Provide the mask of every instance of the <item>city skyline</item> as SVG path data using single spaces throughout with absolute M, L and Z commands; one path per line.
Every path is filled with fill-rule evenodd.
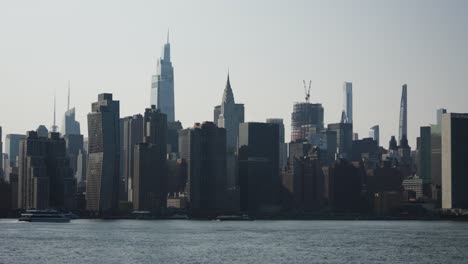
M 302 79 L 312 79 L 311 103 L 323 103 L 325 124 L 339 122 L 342 108 L 342 82 L 353 82 L 354 128 L 361 138 L 367 136 L 369 128 L 378 124 L 380 128 L 380 144 L 386 147 L 391 135 L 398 136 L 398 118 L 401 84 L 408 83 L 408 140 L 414 148 L 420 126 L 436 123 L 434 111 L 442 107 L 451 112 L 467 112 L 463 100 L 468 92 L 463 86 L 462 69 L 466 68 L 466 55 L 461 49 L 467 41 L 464 37 L 466 30 L 459 22 L 466 19 L 459 13 L 464 3 L 424 6 L 418 1 L 405 5 L 400 2 L 392 4 L 364 2 L 362 8 L 363 18 L 357 15 L 352 5 L 331 3 L 323 6 L 299 1 L 280 12 L 282 5 L 277 3 L 262 11 L 256 10 L 260 3 L 255 3 L 252 11 L 244 12 L 246 2 L 237 6 L 221 3 L 215 5 L 219 12 L 207 11 L 205 19 L 203 6 L 193 6 L 195 12 L 190 18 L 198 18 L 192 26 L 182 19 L 185 11 L 182 4 L 155 3 L 162 8 L 167 7 L 169 11 L 152 24 L 143 19 L 122 28 L 121 35 L 114 32 L 123 25 L 117 20 L 115 25 L 97 22 L 97 28 L 110 28 L 109 40 L 100 38 L 96 46 L 88 44 L 79 47 L 68 39 L 69 33 L 60 26 L 50 23 L 55 19 L 70 15 L 63 24 L 74 26 L 74 32 L 80 36 L 97 36 L 89 24 L 75 25 L 79 18 L 69 13 L 74 10 L 81 14 L 88 14 L 86 10 L 87 3 L 56 7 L 64 13 L 48 18 L 47 1 L 43 6 L 33 5 L 26 7 L 10 3 L 1 21 L 22 19 L 26 14 L 36 18 L 39 25 L 48 25 L 43 28 L 24 28 L 32 21 L 28 18 L 20 22 L 17 29 L 26 35 L 47 34 L 37 45 L 16 43 L 22 38 L 14 38 L 11 29 L 3 28 L 7 41 L 1 44 L 8 52 L 0 66 L 5 78 L 0 78 L 0 87 L 7 87 L 11 99 L 0 105 L 3 134 L 22 134 L 43 124 L 49 127 L 53 117 L 53 94 L 57 90 L 57 117 L 62 117 L 66 107 L 67 81 L 71 80 L 71 105 L 75 106 L 77 119 L 82 124 L 82 131 L 87 131 L 86 116 L 89 112 L 89 105 L 98 93 L 109 92 L 122 102 L 121 116 L 135 115 L 148 106 L 149 90 L 157 59 L 166 40 L 167 27 L 171 29 L 172 60 L 176 66 L 175 87 L 176 118 L 189 128 L 193 123 L 212 119 L 211 107 L 219 104 L 219 95 L 224 87 L 227 68 L 230 68 L 232 83 L 236 90 L 236 98 L 246 105 L 245 121 L 262 121 L 268 118 L 284 118 L 286 135 L 290 135 L 290 115 L 293 103 L 303 101 Z M 131 19 L 139 12 L 147 12 L 141 5 L 127 11 L 124 3 L 108 10 L 109 20 L 114 21 L 118 12 L 126 12 Z M 243 16 L 246 21 L 238 25 L 225 18 L 217 26 L 209 23 L 224 11 L 229 9 L 233 15 Z M 365 24 L 366 19 L 388 30 L 385 36 Z M 299 7 L 312 13 L 300 12 L 296 15 L 305 26 L 289 19 Z M 347 47 L 338 44 L 345 35 L 356 34 Z M 115 43 L 123 36 L 133 36 L 142 43 L 127 41 L 123 44 Z M 343 24 L 343 18 L 335 15 L 345 13 L 347 18 L 354 18 L 348 26 Z M 287 69 L 278 74 L 277 65 L 288 64 Z M 245 62 L 253 65 L 255 76 L 244 66 Z M 93 51 L 94 57 L 77 57 L 88 51 Z M 144 35 L 132 29 L 140 28 L 153 33 Z M 323 14 L 312 15 L 316 7 L 322 7 Z M 409 15 L 416 10 L 423 10 L 418 18 Z M 386 56 L 386 48 L 392 48 L 393 58 Z M 39 100 L 23 99 L 25 92 Z M 11 109 L 30 109 L 35 111 L 16 111 L 10 116 Z M 323 28 L 317 28 L 319 18 L 324 19 Z M 49 59 L 42 68 L 38 66 L 48 55 Z M 443 34 L 441 39 L 435 39 L 432 33 Z M 98 19 L 94 10 L 90 14 L 92 19 Z M 254 13 L 258 11 L 261 19 L 255 20 Z M 23 48 L 28 50 L 29 57 L 22 53 Z M 86 35 L 77 29 L 90 30 Z M 52 33 L 64 33 L 64 37 L 56 36 Z M 103 10 L 103 6 L 97 5 L 95 10 Z M 32 73 L 25 79 L 24 71 Z M 419 38 L 411 38 L 411 34 L 418 34 Z M 397 12 L 389 12 L 385 9 L 392 8 Z M 288 26 L 297 29 L 290 33 Z M 112 42 L 110 50 L 104 48 Z M 259 22 L 248 27 L 249 22 Z

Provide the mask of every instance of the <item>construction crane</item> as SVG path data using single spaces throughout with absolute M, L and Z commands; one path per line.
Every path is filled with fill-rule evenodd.
M 305 96 L 306 94 L 305 99 L 308 104 L 310 102 L 310 98 L 311 82 L 312 82 L 310 79 L 309 83 L 309 87 L 307 88 L 305 80 L 303 80 L 305 94 Z

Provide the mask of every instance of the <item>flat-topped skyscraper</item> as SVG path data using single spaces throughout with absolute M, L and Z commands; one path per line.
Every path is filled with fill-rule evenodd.
M 120 124 L 119 120 L 120 106 L 119 101 L 114 101 L 111 94 L 98 94 L 98 101 L 92 104 L 92 112 L 88 114 L 88 148 L 89 152 L 88 159 L 86 194 L 87 210 L 96 212 L 109 213 L 116 209 L 118 205 L 119 173 L 120 161 Z
M 174 97 L 174 76 L 172 63 L 170 57 L 170 50 L 169 35 L 167 36 L 167 42 L 164 46 L 163 53 L 163 57 L 158 60 L 157 70 L 157 74 L 152 76 L 152 80 L 151 95 L 150 104 L 153 105 L 163 113 L 167 115 L 167 122 L 175 122 Z

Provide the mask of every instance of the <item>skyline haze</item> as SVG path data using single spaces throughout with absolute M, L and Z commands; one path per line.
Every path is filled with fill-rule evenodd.
M 468 43 L 468 17 L 464 16 L 468 3 L 461 1 L 438 2 L 434 1 L 395 1 L 384 3 L 369 1 L 338 2 L 296 1 L 291 4 L 280 1 L 239 1 L 235 3 L 213 1 L 193 2 L 140 1 L 131 3 L 103 1 L 98 2 L 28 1 L 0 3 L 0 58 L 0 89 L 1 93 L 0 122 L 4 134 L 25 133 L 43 124 L 50 129 L 53 119 L 54 90 L 57 95 L 57 120 L 61 120 L 67 107 L 68 80 L 71 81 L 71 107 L 76 107 L 76 119 L 80 122 L 82 134 L 87 135 L 86 115 L 91 112 L 91 104 L 99 93 L 112 93 L 114 99 L 120 101 L 122 117 L 136 114 L 149 107 L 151 77 L 156 71 L 157 60 L 161 55 L 168 27 L 170 29 L 171 59 L 174 65 L 175 116 L 186 127 L 191 127 L 193 123 L 212 120 L 212 108 L 218 104 L 224 89 L 226 74 L 230 69 L 232 88 L 237 100 L 245 104 L 245 120 L 262 122 L 267 118 L 284 118 L 287 138 L 290 134 L 290 125 L 293 103 L 305 101 L 302 80 L 312 80 L 311 102 L 323 104 L 326 124 L 339 122 L 342 109 L 342 86 L 344 82 L 353 82 L 353 129 L 361 137 L 367 137 L 369 128 L 377 124 L 380 128 L 380 144 L 386 148 L 391 135 L 398 136 L 398 126 L 401 86 L 408 83 L 408 140 L 414 150 L 420 126 L 436 123 L 436 109 L 445 108 L 450 112 L 468 112 L 465 100 L 468 96 L 468 91 L 465 87 L 464 70 L 468 68 L 468 53 L 464 50 Z

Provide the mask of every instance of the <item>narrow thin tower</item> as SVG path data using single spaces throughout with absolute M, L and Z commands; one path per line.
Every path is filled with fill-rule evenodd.
M 403 138 L 403 137 L 407 138 L 407 84 L 402 85 L 402 92 L 400 110 L 399 129 L 399 140 L 400 142 Z
M 56 124 L 56 96 L 54 93 L 54 104 L 53 119 L 52 132 L 57 132 L 58 128 Z

